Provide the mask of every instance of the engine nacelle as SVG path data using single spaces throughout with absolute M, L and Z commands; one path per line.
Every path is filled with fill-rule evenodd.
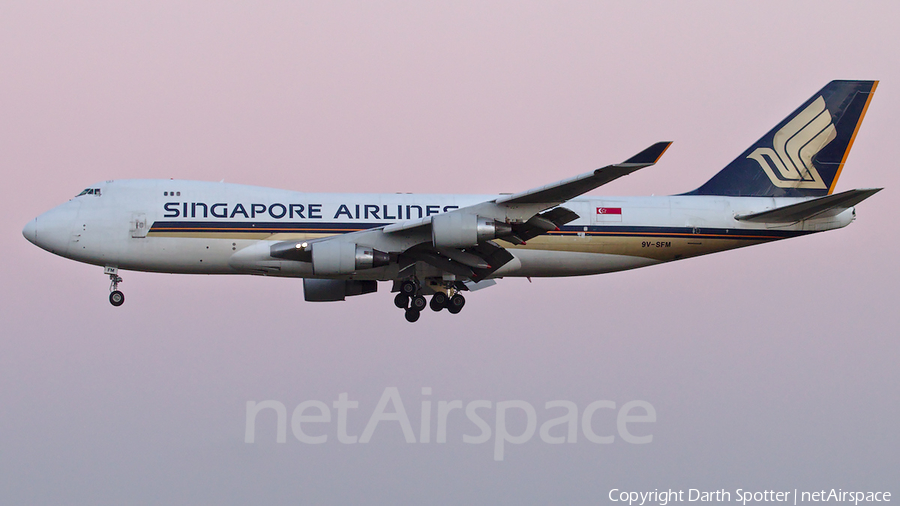
M 440 248 L 465 248 L 474 246 L 482 242 L 508 235 L 512 233 L 512 227 L 505 223 L 471 214 L 455 212 L 436 215 L 431 218 L 433 241 L 434 246 Z
M 390 263 L 390 256 L 386 253 L 374 249 L 370 247 L 361 246 L 354 243 L 330 240 L 309 243 L 314 273 L 319 276 L 326 276 L 348 274 L 360 270 L 383 266 Z
M 303 282 L 304 290 L 304 299 L 309 302 L 320 302 L 343 301 L 345 297 L 377 292 L 377 281 L 371 280 L 344 280 L 314 279 L 304 278 Z

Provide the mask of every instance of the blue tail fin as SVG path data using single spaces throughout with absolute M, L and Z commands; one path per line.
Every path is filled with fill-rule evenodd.
M 748 196 L 824 196 L 832 193 L 878 82 L 874 81 L 832 81 L 702 186 L 688 194 L 699 195 Z

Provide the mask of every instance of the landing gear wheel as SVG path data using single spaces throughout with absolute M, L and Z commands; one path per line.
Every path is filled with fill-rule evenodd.
M 418 290 L 418 285 L 414 281 L 410 280 L 406 280 L 401 284 L 400 289 L 400 293 L 406 295 L 409 297 L 413 297 Z
M 421 295 L 417 295 L 411 299 L 411 303 L 410 307 L 416 309 L 416 311 L 421 311 L 426 307 L 427 303 L 425 298 Z
M 123 292 L 117 290 L 112 292 L 111 292 L 109 296 L 109 300 L 112 305 L 117 307 L 122 305 L 124 303 L 125 299 Z
M 460 312 L 465 304 L 465 298 L 461 294 L 457 294 L 449 299 L 448 310 L 451 314 L 456 314 Z
M 421 312 L 413 307 L 411 307 L 405 310 L 405 317 L 408 322 L 413 323 L 419 319 Z
M 124 302 L 125 298 L 123 293 L 118 290 L 118 286 L 123 280 L 117 273 L 117 268 L 111 267 L 105 267 L 105 273 L 110 277 L 110 291 L 109 300 L 112 305 L 116 307 L 121 306 Z
M 401 309 L 406 309 L 409 304 L 409 299 L 410 299 L 408 295 L 402 293 L 398 293 L 394 298 L 394 302 L 397 307 Z
M 433 311 L 438 312 L 447 307 L 448 299 L 447 295 L 442 292 L 437 292 L 432 298 L 430 302 L 430 307 Z

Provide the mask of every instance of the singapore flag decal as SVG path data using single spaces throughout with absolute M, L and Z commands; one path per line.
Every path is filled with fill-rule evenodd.
M 595 212 L 595 222 L 622 222 L 622 208 L 618 207 L 596 207 Z

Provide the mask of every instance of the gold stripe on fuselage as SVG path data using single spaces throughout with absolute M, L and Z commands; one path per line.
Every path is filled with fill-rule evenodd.
M 509 250 L 538 250 L 568 252 L 608 254 L 635 256 L 664 261 L 668 261 L 707 254 L 771 241 L 783 238 L 776 236 L 753 236 L 736 234 L 727 236 L 710 234 L 677 234 L 651 235 L 639 233 L 607 233 L 585 232 L 583 237 L 576 232 L 540 236 L 531 239 L 524 245 L 514 245 L 501 240 L 496 241 Z M 199 232 L 151 231 L 147 237 L 240 240 L 267 240 L 276 241 L 299 240 L 313 240 L 338 235 L 331 233 L 295 233 L 245 232 L 224 231 L 220 232 Z

